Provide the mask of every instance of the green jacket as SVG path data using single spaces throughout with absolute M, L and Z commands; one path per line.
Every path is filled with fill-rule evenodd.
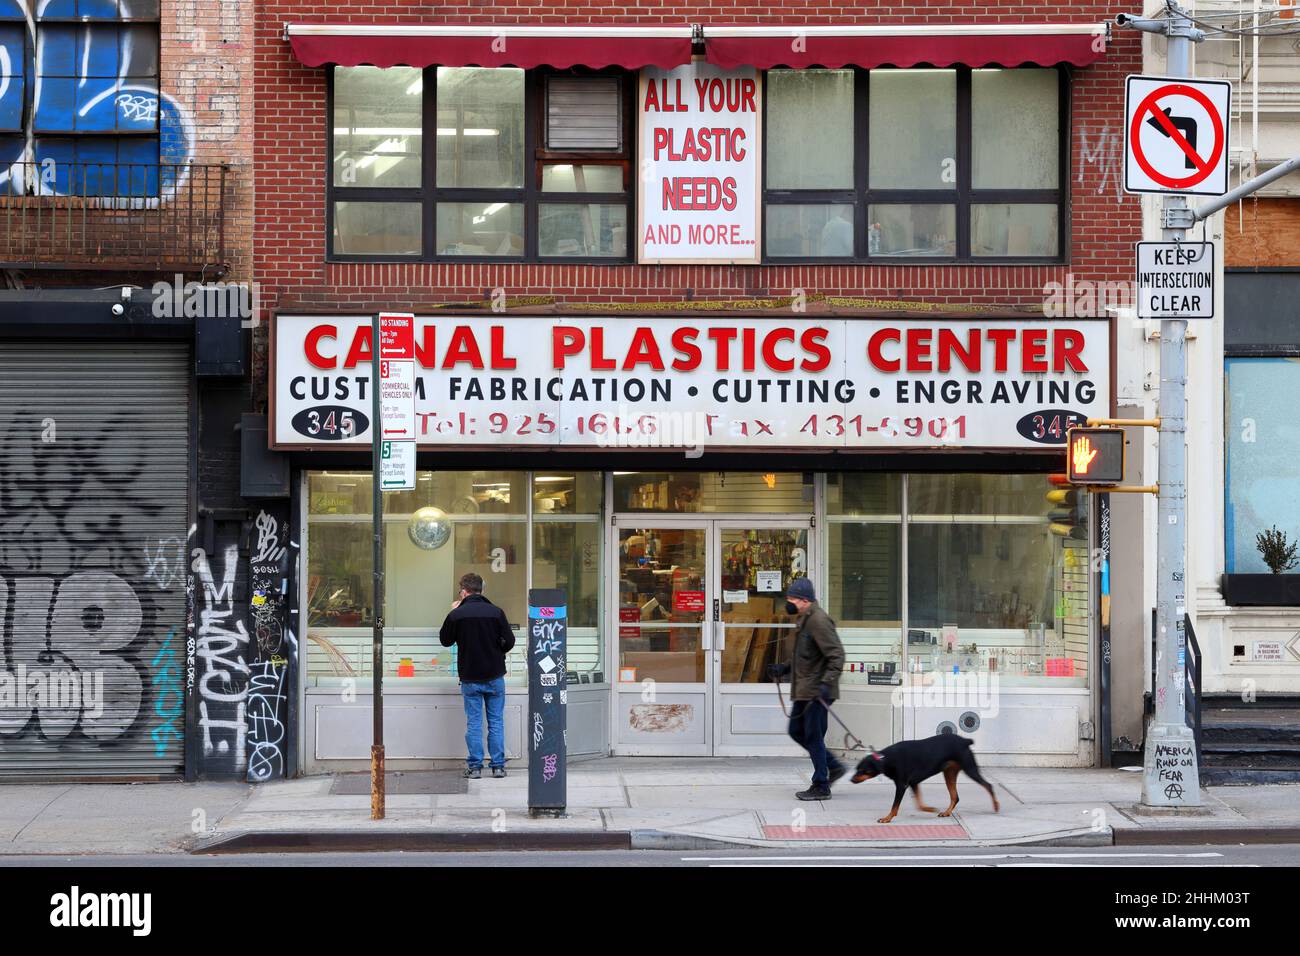
M 837 633 L 835 623 L 817 603 L 813 602 L 799 617 L 792 657 L 791 684 L 791 700 L 816 700 L 822 684 L 830 685 L 832 699 L 839 699 L 838 681 L 845 661 L 844 649 Z

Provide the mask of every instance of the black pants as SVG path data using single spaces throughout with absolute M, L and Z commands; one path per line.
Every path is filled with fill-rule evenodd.
M 829 785 L 829 769 L 842 766 L 841 762 L 827 751 L 824 738 L 828 727 L 829 711 L 819 700 L 806 701 L 793 701 L 788 728 L 789 736 L 808 752 L 813 765 L 812 785 Z

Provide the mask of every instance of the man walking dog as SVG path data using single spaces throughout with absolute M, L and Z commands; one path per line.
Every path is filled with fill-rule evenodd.
M 505 777 L 504 722 L 506 655 L 514 646 L 515 639 L 503 611 L 483 596 L 483 580 L 480 575 L 469 571 L 459 581 L 459 599 L 444 620 L 439 636 L 441 645 L 458 647 L 458 671 L 466 716 L 467 767 L 463 775 L 475 780 L 481 778 L 483 759 L 483 716 L 486 709 L 490 764 L 493 777 Z
M 775 680 L 790 676 L 792 704 L 788 728 L 789 735 L 807 751 L 813 764 L 811 788 L 794 794 L 798 799 L 806 801 L 831 799 L 830 785 L 844 775 L 846 767 L 826 749 L 824 738 L 828 727 L 829 707 L 838 696 L 838 681 L 844 665 L 844 651 L 833 621 L 817 603 L 814 586 L 807 577 L 792 579 L 787 592 L 786 612 L 798 615 L 791 663 L 772 668 Z

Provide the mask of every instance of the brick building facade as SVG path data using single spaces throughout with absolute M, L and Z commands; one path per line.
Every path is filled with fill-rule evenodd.
M 261 4 L 256 12 L 254 97 L 258 143 L 255 272 L 266 320 L 258 328 L 272 447 L 291 467 L 290 536 L 301 546 L 298 575 L 289 586 L 305 659 L 292 697 L 301 705 L 298 769 L 358 769 L 366 764 L 369 706 L 369 318 L 373 312 L 414 313 L 422 422 L 417 489 L 387 497 L 386 687 L 405 705 L 389 724 L 389 760 L 405 766 L 463 754 L 455 656 L 437 646 L 455 574 L 477 569 L 514 624 L 521 622 L 525 588 L 570 589 L 569 752 L 763 754 L 789 747 L 762 667 L 788 626 L 772 596 L 790 576 L 811 576 L 840 625 L 851 658 L 842 709 L 855 724 L 885 740 L 950 726 L 971 734 L 995 762 L 1091 765 L 1104 666 L 1087 502 L 1049 493 L 1065 423 L 1113 411 L 1113 319 L 1094 295 L 1075 301 L 1070 291 L 1129 280 L 1142 205 L 1121 190 L 1123 78 L 1141 69 L 1141 41 L 1105 27 L 1122 5 Z M 645 185 L 651 87 L 665 76 L 759 77 L 763 106 L 755 219 L 764 222 L 756 263 L 651 264 L 644 212 L 669 195 Z M 572 346 L 581 383 L 677 396 L 781 383 L 709 378 L 678 336 L 734 339 L 744 349 L 741 370 L 705 349 L 717 373 L 780 372 L 795 401 L 753 399 L 753 418 L 704 443 L 702 455 L 610 448 L 577 434 L 623 412 L 572 391 L 563 355 Z M 834 383 L 817 379 L 828 364 L 845 369 L 843 409 L 884 392 L 918 401 L 969 377 L 945 400 L 943 418 L 852 419 L 858 438 L 826 440 L 824 412 L 788 417 Z M 966 675 L 1015 689 L 982 730 L 972 708 L 920 702 L 891 710 L 889 695 L 914 674 Z M 679 74 L 631 52 L 656 27 L 713 65 Z M 505 685 L 506 755 L 527 760 L 520 650 Z M 953 420 L 968 399 L 1015 391 L 1025 403 L 993 426 L 984 408 Z M 520 26 L 549 30 L 566 56 L 523 53 Z M 583 59 L 597 27 L 641 28 Z M 848 133 L 807 134 L 810 115 L 847 116 Z M 606 183 L 590 201 L 573 199 L 576 167 Z M 906 157 L 920 156 L 954 178 L 920 184 Z M 581 131 L 582 149 L 557 147 L 553 130 Z M 800 343 L 804 365 L 786 364 L 781 342 Z M 801 48 L 836 43 L 835 62 Z M 680 351 L 671 369 L 658 361 L 669 340 Z
M 0 593 L 18 595 L 0 611 L 6 644 L 0 659 L 0 777 L 170 778 L 233 770 L 246 732 L 222 736 L 200 698 L 205 685 L 232 701 L 246 697 L 250 662 L 233 585 L 248 574 L 231 561 L 229 587 L 221 561 L 208 561 L 218 541 L 239 544 L 253 523 L 240 491 L 237 428 L 251 401 L 247 361 L 240 356 L 240 298 L 210 284 L 249 281 L 252 264 L 252 2 L 182 0 L 8 0 L 0 5 L 0 40 L 5 46 L 0 216 L 7 223 L 0 251 L 6 282 L 0 305 Z M 220 618 L 230 643 L 204 638 L 193 600 L 216 589 L 229 606 Z M 232 663 L 217 685 L 207 673 L 216 659 Z

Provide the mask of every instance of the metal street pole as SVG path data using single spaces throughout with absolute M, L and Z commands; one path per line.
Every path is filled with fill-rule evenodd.
M 1162 319 L 1160 330 L 1160 353 L 1158 483 L 1156 658 L 1154 684 L 1155 716 L 1146 734 L 1142 804 L 1159 807 L 1192 807 L 1201 805 L 1198 758 L 1194 735 L 1186 720 L 1186 637 L 1184 627 L 1186 608 L 1186 319 Z M 1177 6 L 1169 4 L 1167 19 L 1116 18 L 1119 25 L 1167 36 L 1167 76 L 1178 78 L 1191 77 L 1191 44 L 1205 38 Z M 1165 195 L 1163 202 L 1162 238 L 1166 241 L 1182 242 L 1189 213 L 1184 195 Z
M 380 379 L 380 318 L 377 312 L 372 318 L 372 369 L 371 378 L 372 400 L 372 521 L 373 543 L 372 559 L 373 577 L 372 600 L 372 672 L 373 736 L 371 752 L 371 803 L 372 819 L 379 820 L 385 818 L 385 766 L 383 716 L 383 618 L 384 598 L 383 497 L 381 481 L 381 454 L 382 440 Z

